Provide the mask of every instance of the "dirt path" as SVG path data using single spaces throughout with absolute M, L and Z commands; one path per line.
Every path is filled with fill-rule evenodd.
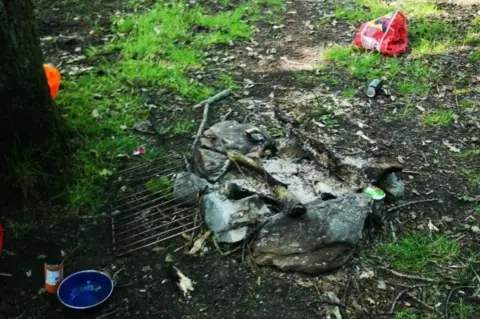
M 230 74 L 238 89 L 232 98 L 217 105 L 211 123 L 229 112 L 229 119 L 248 120 L 267 126 L 272 132 L 279 128 L 269 127 L 268 117 L 273 112 L 257 102 L 252 108 L 245 108 L 253 101 L 269 102 L 295 114 L 306 111 L 294 105 L 290 107 L 282 99 L 293 94 L 303 98 L 313 90 L 321 95 L 309 110 L 324 127 L 312 126 L 312 134 L 329 135 L 336 145 L 350 151 L 362 150 L 372 154 L 394 154 L 404 161 L 406 172 L 399 175 L 406 183 L 406 195 L 399 204 L 428 199 L 440 201 L 409 205 L 391 212 L 383 230 L 375 239 L 375 243 L 365 244 L 348 264 L 333 274 L 315 277 L 279 272 L 275 269 L 259 268 L 249 263 L 243 251 L 222 257 L 210 241 L 203 256 L 188 256 L 184 252 L 185 239 L 170 240 L 154 248 L 134 253 L 125 258 L 114 258 L 110 251 L 110 219 L 107 214 L 56 217 L 43 215 L 36 224 L 19 220 L 14 241 L 6 240 L 0 272 L 11 273 L 14 277 L 1 277 L 0 311 L 5 318 L 88 318 L 102 317 L 166 318 L 326 318 L 329 305 L 320 298 L 324 292 L 334 292 L 341 302 L 340 309 L 345 318 L 436 318 L 447 309 L 452 318 L 478 318 L 480 314 L 478 297 L 474 298 L 474 290 L 480 286 L 478 254 L 480 250 L 479 234 L 472 232 L 479 193 L 478 156 L 455 156 L 458 147 L 463 155 L 468 150 L 478 150 L 478 113 L 480 92 L 471 89 L 478 86 L 479 69 L 468 60 L 470 46 L 461 51 L 435 53 L 421 58 L 438 61 L 442 72 L 425 98 L 404 94 L 383 95 L 371 100 L 364 95 L 365 81 L 353 76 L 346 67 L 325 61 L 321 54 L 333 44 L 349 44 L 358 24 L 334 16 L 339 5 L 333 2 L 288 1 L 282 16 L 271 23 L 260 23 L 252 39 L 210 49 L 206 69 L 190 76 L 202 75 L 202 81 L 208 82 L 212 73 Z M 96 2 L 91 6 L 81 6 L 75 1 L 48 4 L 42 1 L 38 3 L 39 21 L 47 60 L 60 65 L 74 77 L 77 70 L 88 67 L 89 59 L 74 60 L 91 46 L 101 46 L 115 36 L 109 29 L 116 11 L 124 11 L 127 4 L 120 1 Z M 41 256 L 54 249 L 66 251 L 65 273 L 92 268 L 104 270 L 116 276 L 118 286 L 111 300 L 95 313 L 68 312 L 56 299 L 41 292 L 43 276 Z M 175 103 L 176 108 L 154 110 L 152 121 L 157 125 L 185 119 L 199 121 L 201 110 L 190 112 L 191 103 L 168 92 L 154 102 L 158 105 Z M 420 257 L 410 250 L 407 255 L 377 248 L 396 239 L 410 236 L 416 232 L 427 238 Z M 195 281 L 195 289 L 190 298 L 183 297 L 177 287 L 166 278 L 170 264 L 167 259 Z M 451 105 L 457 116 L 454 124 L 443 126 L 427 126 L 423 120 L 426 111 L 436 110 L 441 105 Z M 455 278 L 459 283 L 429 283 L 417 289 L 418 280 L 393 275 L 382 266 L 406 273 L 449 280 Z M 412 264 L 423 258 L 432 258 L 431 272 L 417 272 L 401 264 L 395 257 L 412 257 Z M 189 134 L 183 137 L 175 136 L 160 142 L 162 147 L 191 143 Z M 471 113 L 465 114 L 458 105 L 468 100 L 475 104 Z M 446 309 L 445 302 L 452 289 L 467 285 L 472 288 L 462 288 L 452 294 Z M 428 238 L 445 235 L 448 240 L 440 242 L 434 238 L 431 247 Z M 148 2 L 142 2 L 136 7 L 140 11 L 150 8 Z M 466 9 L 447 7 L 453 16 Z M 470 89 L 468 99 L 459 95 L 462 89 Z M 440 256 L 429 255 L 424 250 L 442 251 Z M 457 71 L 463 73 L 466 81 L 457 81 Z M 414 247 L 401 242 L 398 249 L 410 249 Z M 112 58 L 108 53 L 94 61 Z M 361 137 L 357 131 L 362 131 L 371 141 Z M 388 314 L 396 297 L 394 313 Z M 454 254 L 455 258 L 445 257 L 447 253 Z M 215 7 L 218 3 L 204 2 Z M 389 83 L 393 91 L 396 83 Z M 64 37 L 51 41 L 60 34 Z M 469 8 L 467 14 L 475 13 Z

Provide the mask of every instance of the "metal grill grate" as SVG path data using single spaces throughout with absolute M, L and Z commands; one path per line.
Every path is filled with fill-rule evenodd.
M 151 246 L 184 233 L 192 232 L 202 224 L 196 205 L 196 191 L 189 186 L 190 180 L 185 178 L 175 180 L 176 174 L 185 170 L 185 162 L 181 156 L 173 155 L 123 170 L 115 174 L 113 188 L 121 198 L 115 201 L 111 215 L 112 220 L 113 248 L 115 255 L 121 256 L 137 250 Z

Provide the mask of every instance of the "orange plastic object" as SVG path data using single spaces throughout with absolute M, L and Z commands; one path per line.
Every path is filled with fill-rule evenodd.
M 59 88 L 61 80 L 61 75 L 60 73 L 57 69 L 52 66 L 45 64 L 43 65 L 45 72 L 52 99 L 56 99 L 55 98 L 59 90 Z
M 401 54 L 407 50 L 408 42 L 408 34 L 407 19 L 404 14 L 399 9 L 375 20 L 362 24 L 358 30 L 354 38 L 353 44 L 359 47 L 369 50 L 375 50 L 383 54 L 393 56 Z
M 46 291 L 53 294 L 57 292 L 59 286 L 63 279 L 63 260 L 59 263 L 52 264 L 45 262 L 44 266 L 45 288 Z

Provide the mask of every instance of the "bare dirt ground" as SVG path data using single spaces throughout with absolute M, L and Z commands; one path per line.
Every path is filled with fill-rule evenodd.
M 260 23 L 252 41 L 236 42 L 231 46 L 212 49 L 210 57 L 221 56 L 208 62 L 207 75 L 222 70 L 232 75 L 240 89 L 230 98 L 216 105 L 218 111 L 208 122 L 212 124 L 229 111 L 229 118 L 242 121 L 247 117 L 259 122 L 258 109 L 248 110 L 235 101 L 241 98 L 270 101 L 272 92 L 276 101 L 296 91 L 306 95 L 311 89 L 321 87 L 325 94 L 340 96 L 345 89 L 354 89 L 354 96 L 348 100 L 347 113 L 336 118 L 338 124 L 317 128 L 335 137 L 336 145 L 348 150 L 395 154 L 405 163 L 405 172 L 400 175 L 406 185 L 406 196 L 397 205 L 419 200 L 436 199 L 440 201 L 413 204 L 391 211 L 383 229 L 377 234 L 373 243 L 364 243 L 352 260 L 335 273 L 314 277 L 257 267 L 245 260 L 242 250 L 223 257 L 209 241 L 208 250 L 202 257 L 184 254 L 185 239 L 179 238 L 165 242 L 154 249 L 147 249 L 117 259 L 111 254 L 110 218 L 107 213 L 77 216 L 44 214 L 18 228 L 15 241 L 6 237 L 5 252 L 1 257 L 0 272 L 11 273 L 12 277 L 1 277 L 0 310 L 2 318 L 276 318 L 327 318 L 326 307 L 332 306 L 320 298 L 324 292 L 333 291 L 341 301 L 339 308 L 345 318 L 439 318 L 450 312 L 449 318 L 480 318 L 479 300 L 471 297 L 480 284 L 480 261 L 467 262 L 470 253 L 480 253 L 480 235 L 470 230 L 476 205 L 474 199 L 479 193 L 479 184 L 471 183 L 465 174 L 459 173 L 465 168 L 478 168 L 478 158 L 458 159 L 445 144 L 447 140 L 463 149 L 478 148 L 478 126 L 467 125 L 461 117 L 459 125 L 430 127 L 418 122 L 418 108 L 404 116 L 399 116 L 405 105 L 404 98 L 391 99 L 388 95 L 369 100 L 364 94 L 365 83 L 351 78 L 342 69 L 330 66 L 317 70 L 313 66 L 322 62 L 321 54 L 326 47 L 334 43 L 349 43 L 357 27 L 345 21 L 319 23 L 323 17 L 331 17 L 337 2 L 293 1 L 287 3 L 283 17 L 276 23 Z M 42 38 L 65 36 L 53 42 L 44 42 L 45 60 L 67 68 L 64 57 L 78 55 L 78 48 L 103 45 L 110 37 L 110 17 L 118 11 L 126 10 L 123 1 L 95 1 L 87 5 L 65 0 L 60 2 L 38 1 L 38 25 Z M 113 296 L 102 308 L 90 313 L 67 311 L 54 296 L 43 294 L 43 262 L 40 256 L 59 249 L 66 251 L 65 274 L 85 269 L 100 269 L 116 275 L 117 287 Z M 384 269 L 393 269 L 387 260 L 375 253 L 375 246 L 392 240 L 393 235 L 400 238 L 412 232 L 447 234 L 463 251 L 458 260 L 449 264 L 428 265 L 438 270 L 433 282 L 413 278 L 403 278 Z M 195 290 L 187 299 L 169 279 L 167 256 L 173 259 L 173 263 L 195 282 Z M 479 76 L 478 66 L 467 66 L 466 54 L 455 52 L 442 54 L 446 69 L 464 71 L 470 79 Z M 179 100 L 178 105 L 185 111 L 155 114 L 162 121 L 178 116 L 200 120 L 202 111 L 188 112 L 188 103 Z M 448 90 L 443 100 L 431 93 L 422 105 L 434 107 L 438 104 L 455 104 L 456 95 Z M 463 278 L 453 281 L 451 276 L 459 267 L 474 269 Z M 160 141 L 163 147 L 181 144 L 188 146 L 191 138 Z M 460 299 L 469 307 L 467 312 L 455 312 Z M 372 143 L 356 134 L 359 130 L 376 143 Z M 168 96 L 163 98 L 165 103 L 177 103 Z M 233 60 L 221 61 L 227 55 L 235 56 Z M 408 307 L 408 315 L 400 313 Z M 435 88 L 442 93 L 440 85 Z

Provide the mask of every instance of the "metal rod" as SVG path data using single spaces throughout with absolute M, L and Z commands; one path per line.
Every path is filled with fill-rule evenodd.
M 120 175 L 122 175 L 131 171 L 135 170 L 140 169 L 146 166 L 152 165 L 158 160 L 154 160 L 150 162 L 145 162 L 141 164 L 131 167 L 124 169 L 120 171 L 115 172 L 113 176 L 116 177 Z
M 178 156 L 178 154 L 172 153 L 173 154 L 169 154 L 161 158 L 157 159 L 155 159 L 150 162 L 143 163 L 136 166 L 119 171 L 115 173 L 115 175 L 119 175 L 132 170 L 139 169 L 140 167 L 147 166 L 159 161 L 162 161 L 169 158 L 176 156 Z
M 130 195 L 117 200 L 117 202 L 119 202 L 128 198 L 134 196 L 144 193 L 149 192 L 149 195 L 144 196 L 119 205 L 116 206 L 112 209 L 116 210 L 120 207 L 122 207 L 128 204 L 153 196 L 158 196 L 155 192 L 156 188 L 161 189 L 161 185 L 158 186 L 151 189 L 147 189 Z M 170 186 L 171 187 L 165 188 L 164 189 L 165 191 L 172 190 L 177 186 L 177 187 L 189 182 L 191 180 L 187 180 L 179 184 Z M 159 198 L 163 198 L 168 196 L 172 194 L 168 194 L 161 197 Z M 182 190 L 189 188 L 187 187 L 183 189 Z
M 172 176 L 180 171 L 180 169 L 185 165 L 183 164 L 168 169 L 164 169 L 155 173 L 149 173 L 148 175 L 142 176 L 144 175 L 139 175 L 125 181 L 122 182 L 125 183 L 131 183 L 129 184 L 138 183 L 143 183 L 148 180 L 157 177 L 168 177 Z M 120 184 L 120 181 L 115 184 Z
M 134 217 L 148 210 L 155 209 L 157 209 L 157 212 L 150 215 L 150 217 L 158 215 L 163 213 L 164 212 L 158 208 L 162 206 L 160 205 L 156 205 L 158 206 L 148 208 L 135 213 L 127 216 L 122 217 L 115 222 L 119 223 L 119 221 L 122 221 L 129 218 Z M 194 200 L 188 200 L 190 201 L 179 203 L 176 204 L 176 205 L 169 207 L 165 210 L 171 209 L 178 208 L 176 207 L 182 206 Z M 139 219 L 134 219 L 136 220 L 130 221 L 119 226 L 122 227 L 134 223 Z
M 166 171 L 170 171 L 174 168 L 178 168 L 183 166 L 186 165 L 182 162 L 178 161 L 179 162 L 170 162 L 165 164 L 164 162 L 162 166 L 157 166 L 153 168 L 149 169 L 145 171 L 142 171 L 138 174 L 141 176 L 145 175 L 148 173 L 149 176 L 155 174 L 149 172 L 154 172 L 163 173 Z M 114 184 L 117 184 L 122 181 L 124 181 L 123 179 L 119 182 L 118 177 Z M 122 173 L 122 175 L 129 175 L 126 173 Z M 127 181 L 132 181 L 132 179 L 128 179 Z M 133 170 L 132 172 L 128 172 L 133 175 Z
M 139 236 L 144 234 L 166 226 L 180 221 L 189 218 L 193 217 L 193 214 L 189 215 L 188 215 L 181 217 L 181 218 L 170 221 L 149 229 L 147 229 L 138 233 L 136 233 L 128 237 L 124 237 L 117 241 L 119 243 L 121 243 L 127 240 L 132 239 Z M 183 226 L 185 225 L 180 225 Z
M 138 240 L 132 243 L 126 245 L 122 247 L 124 249 L 128 247 L 134 246 L 134 245 L 145 241 L 153 238 L 158 237 L 166 233 L 168 233 L 172 231 L 180 229 L 183 227 L 189 226 L 189 225 L 194 223 L 193 220 L 192 222 L 179 226 L 176 227 L 166 231 Z M 186 231 L 185 230 L 177 234 L 178 235 L 182 233 Z
M 130 253 L 141 249 L 146 248 L 164 241 L 175 237 L 185 232 L 192 231 L 200 227 L 200 225 L 197 226 L 192 228 L 191 228 L 183 232 L 176 234 L 171 235 L 166 237 L 164 237 L 151 243 L 135 248 L 134 248 L 122 253 L 116 253 L 117 258 L 118 257 L 126 255 Z M 123 247 L 119 248 L 114 248 L 114 251 L 118 251 L 122 249 Z
M 137 209 L 146 205 L 155 203 L 159 201 L 159 200 L 166 199 L 164 198 L 169 196 L 167 194 L 166 196 L 160 197 L 157 198 L 147 202 L 125 209 L 123 212 L 120 213 L 125 213 L 132 210 Z M 149 208 L 156 208 L 156 207 L 168 204 L 176 200 L 177 199 L 170 199 L 158 205 L 156 205 Z M 186 197 L 196 192 L 195 190 L 182 197 Z M 146 196 L 138 199 L 137 198 L 138 201 L 146 198 L 151 196 Z M 188 188 L 189 187 L 187 187 L 180 190 L 182 191 Z M 119 210 L 116 208 L 114 208 L 114 210 Z
M 114 209 L 118 210 L 118 208 L 124 206 L 128 204 L 134 203 L 139 201 L 144 200 L 150 197 L 155 197 L 155 199 L 151 201 L 143 203 L 139 205 L 125 209 L 124 212 L 129 211 L 147 204 L 152 203 L 170 196 L 173 194 L 171 193 L 162 196 L 158 196 L 158 194 L 152 192 L 151 194 L 132 200 L 127 203 L 117 206 Z M 178 191 L 183 191 L 187 189 L 192 186 L 188 186 Z M 193 190 L 192 193 L 194 192 Z
M 116 233 L 116 236 L 119 236 L 125 233 L 141 227 L 146 226 L 152 223 L 161 221 L 166 219 L 175 217 L 184 212 L 192 209 L 191 207 L 187 207 L 187 208 L 181 210 L 171 215 L 168 215 L 162 214 L 163 216 L 152 221 L 138 225 L 128 229 L 122 231 L 118 233 Z M 157 213 L 163 213 L 163 211 L 161 211 L 156 213 L 149 216 L 144 217 L 140 219 L 137 219 L 128 223 L 121 225 L 117 228 L 114 229 L 114 231 L 125 227 L 126 226 L 139 222 L 143 219 L 157 215 L 159 214 Z

